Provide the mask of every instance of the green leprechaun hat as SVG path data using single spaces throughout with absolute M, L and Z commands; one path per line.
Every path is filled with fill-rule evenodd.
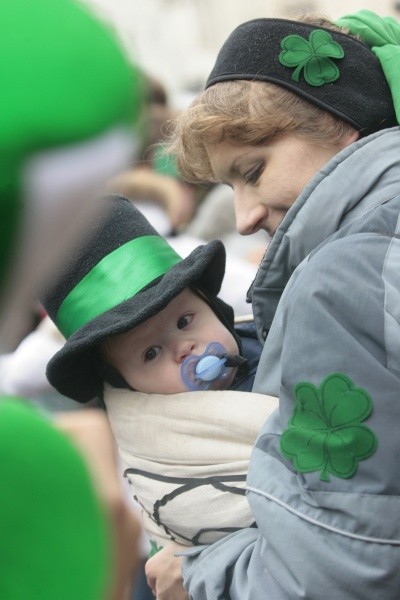
M 128 61 L 111 29 L 95 18 L 83 4 L 69 0 L 37 0 L 30 2 L 23 0 L 3 0 L 0 4 L 0 26 L 1 48 L 0 75 L 2 91 L 0 95 L 0 287 L 8 268 L 17 244 L 17 235 L 21 220 L 21 210 L 24 206 L 23 187 L 24 168 L 27 159 L 42 151 L 97 138 L 107 132 L 124 129 L 129 136 L 133 136 L 133 125 L 142 105 L 142 76 L 140 71 Z
M 110 525 L 107 521 L 103 507 L 96 494 L 88 468 L 74 444 L 46 418 L 25 400 L 13 397 L 6 398 L 2 397 L 0 403 L 0 450 L 2 490 L 0 502 L 0 559 L 1 565 L 0 598 L 4 600 L 100 600 L 111 583 L 112 547 Z

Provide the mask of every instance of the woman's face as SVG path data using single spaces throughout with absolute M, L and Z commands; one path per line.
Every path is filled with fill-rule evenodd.
M 341 145 L 327 148 L 316 142 L 311 142 L 293 134 L 281 134 L 263 146 L 235 146 L 228 142 L 223 142 L 208 149 L 211 166 L 216 180 L 229 185 L 233 188 L 237 231 L 243 235 L 248 235 L 263 229 L 272 237 L 284 216 L 304 188 L 318 171 L 338 152 L 357 138 L 357 133 L 348 135 Z

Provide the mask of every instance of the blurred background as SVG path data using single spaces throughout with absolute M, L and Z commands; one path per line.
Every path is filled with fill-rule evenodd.
M 207 76 L 213 65 L 217 51 L 231 30 L 242 21 L 260 17 L 277 17 L 290 18 L 300 13 L 309 12 L 318 12 L 334 19 L 363 8 L 371 10 L 383 16 L 400 17 L 400 0 L 395 0 L 84 0 L 114 25 L 132 58 L 138 59 L 139 63 L 153 76 L 162 82 L 168 94 L 170 104 L 178 109 L 185 107 L 191 96 L 202 87 Z

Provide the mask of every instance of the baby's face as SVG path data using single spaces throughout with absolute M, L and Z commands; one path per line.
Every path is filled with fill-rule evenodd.
M 223 345 L 229 355 L 238 355 L 238 347 L 233 336 L 224 326 L 206 302 L 190 290 L 186 289 L 157 314 L 127 333 L 108 338 L 103 344 L 101 349 L 105 358 L 124 378 L 134 389 L 141 392 L 169 394 L 188 391 L 181 379 L 181 365 L 185 358 L 192 354 L 199 355 L 203 353 L 210 342 L 215 341 Z M 230 386 L 235 373 L 232 368 L 232 377 L 222 383 L 224 389 Z

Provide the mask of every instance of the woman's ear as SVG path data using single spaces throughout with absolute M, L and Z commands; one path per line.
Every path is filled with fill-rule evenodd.
M 342 149 L 355 142 L 360 138 L 360 132 L 354 129 L 351 129 L 344 135 L 341 141 L 341 145 Z

